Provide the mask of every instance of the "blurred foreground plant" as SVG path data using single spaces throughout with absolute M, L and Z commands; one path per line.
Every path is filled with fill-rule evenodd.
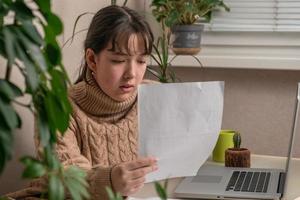
M 57 41 L 57 36 L 61 34 L 63 30 L 63 25 L 59 17 L 52 12 L 51 7 L 51 0 L 34 0 L 30 1 L 20 0 L 0 0 L 0 57 L 6 62 L 6 66 L 1 66 L 5 72 L 5 76 L 0 78 L 0 173 L 3 172 L 6 162 L 12 158 L 13 143 L 14 139 L 13 134 L 15 129 L 21 128 L 22 124 L 22 120 L 13 105 L 18 105 L 27 108 L 35 116 L 38 133 L 37 137 L 40 141 L 41 159 L 39 160 L 29 156 L 25 156 L 20 160 L 25 164 L 25 169 L 23 173 L 23 178 L 35 178 L 44 177 L 48 182 L 48 188 L 43 196 L 54 200 L 64 199 L 66 195 L 65 191 L 68 191 L 73 199 L 81 199 L 90 197 L 86 190 L 87 184 L 85 177 L 85 172 L 75 167 L 70 167 L 65 170 L 55 155 L 54 148 L 57 138 L 57 133 L 62 134 L 68 129 L 71 107 L 67 95 L 67 88 L 69 80 L 62 63 L 62 56 L 60 48 Z M 13 69 L 20 72 L 24 78 L 25 88 L 17 86 L 11 79 L 11 74 Z M 29 101 L 25 103 L 20 101 L 19 97 L 24 96 L 31 97 Z

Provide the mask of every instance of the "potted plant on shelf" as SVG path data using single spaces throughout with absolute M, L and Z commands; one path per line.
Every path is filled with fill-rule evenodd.
M 163 22 L 167 27 L 171 28 L 172 33 L 174 36 L 174 40 L 172 43 L 172 48 L 174 53 L 178 55 L 193 55 L 197 54 L 200 50 L 201 34 L 205 28 L 203 24 L 195 23 L 200 19 L 205 19 L 206 23 L 210 21 L 212 9 L 213 10 L 217 8 L 222 7 L 227 11 L 230 9 L 224 4 L 223 0 L 152 0 L 151 6 L 155 8 L 152 11 L 158 22 Z
M 225 166 L 228 167 L 250 167 L 250 151 L 246 148 L 241 148 L 241 136 L 239 132 L 235 132 L 234 136 L 233 137 L 234 148 L 228 148 L 225 152 Z
M 52 12 L 51 7 L 51 0 L 35 0 L 31 1 L 21 0 L 5 0 L 0 2 L 0 58 L 6 62 L 6 67 L 2 66 L 5 72 L 5 77 L 0 77 L 0 174 L 3 172 L 6 162 L 11 159 L 12 155 L 14 135 L 14 130 L 22 126 L 22 120 L 18 113 L 15 109 L 15 105 L 21 106 L 31 111 L 36 118 L 36 125 L 40 142 L 41 158 L 38 160 L 30 156 L 26 156 L 21 159 L 25 166 L 23 177 L 31 179 L 43 177 L 47 182 L 48 188 L 42 196 L 54 200 L 61 200 L 65 198 L 67 191 L 73 199 L 85 199 L 89 197 L 86 187 L 85 172 L 76 167 L 70 167 L 65 170 L 55 155 L 54 149 L 58 131 L 63 135 L 69 124 L 69 116 L 71 111 L 71 107 L 67 95 L 68 77 L 63 66 L 62 61 L 61 49 L 57 41 L 57 36 L 61 34 L 63 30 L 63 25 L 59 17 Z M 12 77 L 12 71 L 18 70 L 24 78 L 24 88 L 17 86 Z M 21 102 L 19 98 L 23 96 L 31 97 L 29 102 Z

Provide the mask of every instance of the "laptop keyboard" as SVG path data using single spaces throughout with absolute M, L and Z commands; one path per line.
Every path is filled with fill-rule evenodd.
M 249 192 L 261 192 L 266 193 L 267 191 L 271 173 L 269 172 L 254 172 L 238 171 L 234 171 L 230 179 L 226 188 L 226 191 L 230 191 Z

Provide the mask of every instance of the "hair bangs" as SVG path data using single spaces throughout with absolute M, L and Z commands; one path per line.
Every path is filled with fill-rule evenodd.
M 131 43 L 130 37 L 134 35 L 136 36 L 139 44 L 143 45 L 143 50 L 142 54 L 145 55 L 150 55 L 152 50 L 152 46 L 153 40 L 151 34 L 150 34 L 145 31 L 136 30 L 132 27 L 128 27 L 123 29 L 123 31 L 119 30 L 118 30 L 113 33 L 112 32 L 111 41 L 112 48 L 109 49 L 109 51 L 124 53 L 124 54 L 131 55 L 137 52 L 137 49 L 133 49 L 133 53 L 130 47 L 130 41 Z

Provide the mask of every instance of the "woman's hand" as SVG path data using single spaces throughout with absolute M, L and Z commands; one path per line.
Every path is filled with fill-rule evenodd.
M 120 193 L 123 196 L 127 196 L 131 195 L 135 193 L 141 188 L 143 187 L 145 180 L 145 175 L 158 169 L 157 164 L 157 160 L 153 157 L 148 157 L 144 158 L 140 158 L 134 161 L 132 161 L 121 163 L 113 168 L 111 173 L 112 185 L 115 191 Z

